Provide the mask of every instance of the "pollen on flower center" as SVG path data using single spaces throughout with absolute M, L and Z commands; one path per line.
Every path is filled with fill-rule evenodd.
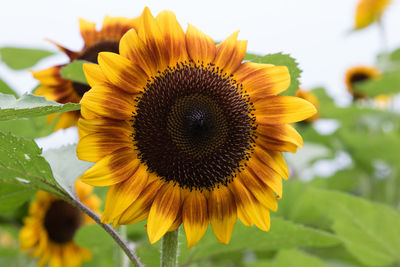
M 80 211 L 76 208 L 66 202 L 62 200 L 57 200 L 52 202 L 49 208 L 46 213 L 44 220 L 44 226 L 47 232 L 49 239 L 54 242 L 59 244 L 66 243 L 72 241 L 75 233 L 81 225 L 83 221 L 83 219 Z
M 119 41 L 109 41 L 105 40 L 97 43 L 93 45 L 86 47 L 80 54 L 77 59 L 82 60 L 83 60 L 94 63 L 98 63 L 97 59 L 98 55 L 98 53 L 103 52 L 109 52 L 118 53 L 119 51 Z M 84 93 L 90 90 L 90 86 L 77 82 L 72 82 L 73 87 L 76 93 L 81 97 L 85 94 Z
M 254 119 L 251 113 L 253 108 L 248 98 L 242 91 L 242 86 L 213 66 L 199 66 L 192 63 L 181 63 L 173 68 L 169 68 L 148 83 L 142 96 L 137 99 L 137 111 L 133 118 L 134 140 L 141 159 L 153 172 L 166 181 L 172 181 L 184 188 L 212 189 L 219 184 L 226 184 L 231 181 L 250 153 L 254 135 L 255 126 Z

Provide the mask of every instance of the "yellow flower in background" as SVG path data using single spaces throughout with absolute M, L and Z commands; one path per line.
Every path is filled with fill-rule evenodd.
M 96 31 L 95 24 L 80 18 L 80 31 L 84 42 L 84 46 L 82 50 L 77 52 L 69 50 L 57 44 L 56 44 L 69 58 L 71 62 L 77 59 L 97 63 L 97 54 L 102 51 L 118 52 L 119 41 L 122 36 L 137 23 L 137 19 L 130 19 L 122 17 L 107 17 L 104 19 L 102 28 Z M 33 92 L 37 95 L 43 96 L 50 100 L 62 103 L 78 103 L 85 92 L 89 90 L 89 86 L 76 82 L 72 82 L 61 77 L 60 70 L 66 64 L 56 66 L 40 71 L 33 71 L 33 76 L 40 82 L 40 86 Z M 80 115 L 80 111 L 73 111 L 60 114 L 53 114 L 48 116 L 48 122 L 51 123 L 56 117 L 60 116 L 55 128 L 55 131 L 62 128 L 67 128 L 76 125 Z
M 242 62 L 246 52 L 247 41 L 237 40 L 238 31 L 218 45 L 208 36 L 190 24 L 185 33 L 171 11 L 162 11 L 155 19 L 146 7 L 139 19 L 139 26 L 129 31 L 122 37 L 118 54 L 105 52 L 99 53 L 98 64 L 84 64 L 84 70 L 91 89 L 81 98 L 82 116 L 78 123 L 81 138 L 77 148 L 78 158 L 97 163 L 82 175 L 82 181 L 95 186 L 109 186 L 102 221 L 106 223 L 113 222 L 115 227 L 122 224 L 131 224 L 147 219 L 147 230 L 150 242 L 155 243 L 168 231 L 174 231 L 182 222 L 186 233 L 188 247 L 192 247 L 201 239 L 210 223 L 215 235 L 220 242 L 225 244 L 230 241 L 232 231 L 238 218 L 247 226 L 255 225 L 266 232 L 270 229 L 269 210 L 277 211 L 277 201 L 282 195 L 282 178 L 288 179 L 289 173 L 281 151 L 295 152 L 298 146 L 302 146 L 302 138 L 290 124 L 311 117 L 316 111 L 313 105 L 301 98 L 278 95 L 289 87 L 290 76 L 286 66 Z
M 65 267 L 73 267 L 80 266 L 83 261 L 91 260 L 91 253 L 88 249 L 80 247 L 73 240 L 76 232 L 82 225 L 94 222 L 86 215 L 73 206 L 55 196 L 43 191 L 38 191 L 34 200 L 29 207 L 29 216 L 24 219 L 24 225 L 21 230 L 19 236 L 21 250 L 38 259 L 38 266 L 43 266 L 49 263 L 50 267 L 62 266 Z M 92 187 L 77 180 L 75 186 L 79 199 L 87 206 L 91 209 L 97 212 L 100 204 L 100 200 L 96 195 L 92 194 Z
M 313 104 L 317 111 L 320 109 L 319 108 L 319 103 L 318 99 L 312 92 L 300 89 L 299 88 L 296 92 L 296 97 L 298 97 L 304 99 Z M 303 121 L 311 123 L 315 121 L 319 118 L 319 113 L 317 112 L 317 113 L 305 120 Z
M 355 84 L 359 82 L 367 81 L 367 80 L 376 78 L 380 76 L 380 72 L 377 68 L 373 67 L 363 66 L 358 66 L 350 68 L 346 72 L 345 77 L 345 81 L 347 88 L 348 92 L 353 95 L 353 99 L 356 100 L 365 98 L 365 94 L 356 91 Z
M 360 0 L 357 6 L 355 17 L 355 23 L 354 28 L 357 29 L 355 30 L 364 28 L 375 22 L 379 22 L 380 21 L 383 14 L 387 7 L 391 2 L 391 0 Z

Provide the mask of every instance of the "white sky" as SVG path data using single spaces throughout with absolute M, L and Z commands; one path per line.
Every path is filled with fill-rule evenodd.
M 52 45 L 43 40 L 49 38 L 72 49 L 80 50 L 82 43 L 78 29 L 78 16 L 101 24 L 104 15 L 133 17 L 139 15 L 145 6 L 149 6 L 154 16 L 163 9 L 173 10 L 184 29 L 189 22 L 217 40 L 222 40 L 236 30 L 240 30 L 240 38 L 248 41 L 248 51 L 263 54 L 282 52 L 288 53 L 297 58 L 303 70 L 302 87 L 307 88 L 324 85 L 339 101 L 349 99 L 344 90 L 343 76 L 347 67 L 360 64 L 373 64 L 377 53 L 382 49 L 378 28 L 374 26 L 360 32 L 348 33 L 352 27 L 357 0 L 301 0 L 225 1 L 210 0 L 194 1 L 168 1 L 156 0 L 152 1 L 134 0 L 128 1 L 118 0 L 106 1 L 70 0 L 66 1 L 46 0 L 15 0 L 4 2 L 0 11 L 0 46 L 13 45 L 55 49 Z M 389 50 L 400 47 L 400 0 L 394 0 L 384 18 Z M 36 84 L 28 72 L 11 72 L 4 65 L 0 63 L 0 77 L 10 84 L 20 93 L 28 91 Z M 58 63 L 65 63 L 66 57 L 59 56 L 41 63 L 36 69 L 40 69 Z

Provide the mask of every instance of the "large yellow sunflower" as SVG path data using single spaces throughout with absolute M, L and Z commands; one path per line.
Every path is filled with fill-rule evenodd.
M 83 224 L 88 224 L 93 222 L 90 218 L 71 205 L 55 196 L 43 191 L 36 192 L 36 199 L 31 204 L 29 210 L 29 216 L 24 219 L 24 225 L 21 230 L 19 236 L 21 250 L 28 253 L 31 257 L 38 258 L 38 266 L 44 266 L 47 262 L 52 267 L 56 267 L 60 266 L 67 267 L 73 267 L 80 266 L 82 262 L 91 258 L 91 253 L 88 249 L 80 247 L 73 241 L 75 233 Z M 75 186 L 79 199 L 87 206 L 91 209 L 97 212 L 100 204 L 100 200 L 96 195 L 92 194 L 92 187 L 77 180 Z
M 114 222 L 114 226 L 134 223 L 147 219 L 147 231 L 151 244 L 157 241 L 168 231 L 174 230 L 183 222 L 189 248 L 201 239 L 210 223 L 218 240 L 225 244 L 229 242 L 237 217 L 247 226 L 255 225 L 266 232 L 270 227 L 269 211 L 278 209 L 276 199 L 282 197 L 282 178 L 287 179 L 289 174 L 281 151 L 295 152 L 298 146 L 302 146 L 302 138 L 290 124 L 307 118 L 316 112 L 314 106 L 305 100 L 296 97 L 276 95 L 288 88 L 290 81 L 288 69 L 284 66 L 243 62 L 248 42 L 237 40 L 237 31 L 218 45 L 209 37 L 190 24 L 185 34 L 172 12 L 163 11 L 155 19 L 146 7 L 139 19 L 139 26 L 127 32 L 122 38 L 120 44 L 120 54 L 103 52 L 99 54 L 98 64 L 85 64 L 84 69 L 88 81 L 92 88 L 81 98 L 82 118 L 78 123 L 81 138 L 77 148 L 78 158 L 97 163 L 82 175 L 82 181 L 95 186 L 109 186 L 102 221 L 106 223 Z
M 318 99 L 312 92 L 300 89 L 299 88 L 296 92 L 296 97 L 298 97 L 304 99 L 313 104 L 317 111 L 319 110 L 319 103 Z M 319 112 L 317 112 L 317 113 L 310 117 L 304 120 L 306 122 L 311 123 L 319 119 Z
M 118 53 L 119 41 L 123 34 L 137 24 L 137 19 L 130 19 L 122 17 L 110 17 L 106 16 L 104 20 L 102 28 L 96 31 L 95 24 L 82 19 L 79 19 L 81 35 L 84 41 L 84 46 L 82 50 L 77 52 L 69 50 L 60 45 L 56 44 L 69 58 L 71 62 L 77 59 L 97 63 L 97 56 L 99 52 L 104 51 L 114 52 Z M 49 100 L 56 101 L 60 103 L 78 103 L 85 92 L 89 90 L 89 86 L 76 82 L 72 82 L 61 77 L 60 71 L 65 65 L 57 65 L 41 71 L 33 71 L 33 76 L 40 82 L 40 86 L 35 90 L 35 94 L 46 97 Z M 61 114 L 55 127 L 55 131 L 61 128 L 67 128 L 76 125 L 80 115 L 79 111 L 74 111 Z M 51 123 L 59 114 L 48 115 L 48 122 Z
M 366 97 L 365 94 L 362 93 L 356 90 L 355 85 L 356 83 L 366 81 L 370 79 L 373 79 L 380 76 L 380 73 L 378 69 L 374 67 L 362 66 L 358 66 L 350 68 L 346 71 L 345 78 L 345 82 L 349 93 L 352 94 L 354 100 L 362 99 Z
M 366 27 L 375 22 L 379 22 L 380 21 L 383 14 L 387 7 L 391 2 L 391 0 L 360 0 L 357 6 L 356 11 L 354 24 L 354 28 L 357 29 L 361 29 Z

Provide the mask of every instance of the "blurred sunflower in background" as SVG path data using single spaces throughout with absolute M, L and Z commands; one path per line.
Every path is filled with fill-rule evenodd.
M 357 66 L 351 68 L 346 71 L 345 78 L 345 82 L 349 93 L 352 94 L 354 100 L 362 99 L 366 97 L 366 95 L 362 93 L 357 91 L 355 84 L 379 77 L 381 75 L 379 70 L 378 69 L 374 67 L 362 66 Z
M 391 2 L 391 0 L 360 0 L 357 6 L 356 11 L 354 25 L 354 29 L 358 30 L 366 27 L 375 22 L 380 22 L 383 14 Z
M 30 204 L 28 217 L 24 218 L 24 225 L 21 229 L 19 236 L 21 250 L 29 254 L 31 257 L 38 258 L 38 266 L 44 266 L 47 262 L 52 267 L 58 266 L 73 267 L 80 266 L 83 261 L 91 260 L 91 253 L 88 249 L 80 247 L 73 240 L 76 232 L 82 225 L 92 223 L 91 218 L 84 214 L 75 207 L 51 194 L 43 191 L 38 191 L 34 201 Z M 92 187 L 77 180 L 75 186 L 77 194 L 82 203 L 97 213 L 100 204 L 100 200 L 96 195 L 92 194 Z
M 82 19 L 79 20 L 81 36 L 84 42 L 84 46 L 81 51 L 76 52 L 68 49 L 58 44 L 55 44 L 69 57 L 70 63 L 74 60 L 85 60 L 90 62 L 97 63 L 97 56 L 99 52 L 104 51 L 114 52 L 118 53 L 119 41 L 123 34 L 137 24 L 137 19 L 130 19 L 122 17 L 107 17 L 104 19 L 102 28 L 96 31 L 95 24 Z M 84 93 L 91 88 L 87 85 L 77 82 L 73 82 L 66 79 L 62 78 L 60 71 L 66 64 L 51 67 L 47 69 L 39 71 L 33 71 L 33 76 L 40 82 L 40 86 L 35 90 L 34 94 L 46 97 L 47 99 L 61 103 L 79 103 Z M 59 118 L 55 127 L 55 131 L 62 128 L 67 128 L 76 125 L 80 115 L 80 111 L 73 111 L 60 114 L 53 114 L 48 116 L 48 123 L 50 123 L 59 116 Z
M 77 148 L 78 158 L 97 163 L 82 175 L 82 181 L 95 186 L 109 186 L 102 221 L 106 223 L 113 222 L 115 227 L 122 224 L 131 224 L 147 219 L 147 231 L 151 244 L 157 241 L 168 231 L 176 230 L 183 222 L 189 249 L 201 239 L 210 223 L 217 239 L 226 245 L 230 240 L 232 231 L 238 218 L 247 226 L 255 225 L 266 232 L 270 229 L 269 210 L 277 211 L 277 198 L 282 197 L 282 178 L 288 179 L 289 173 L 281 151 L 295 152 L 298 146 L 302 146 L 302 138 L 290 124 L 308 118 L 316 113 L 314 106 L 301 98 L 278 95 L 289 87 L 290 77 L 287 67 L 247 62 L 242 62 L 246 52 L 247 41 L 237 40 L 238 32 L 234 33 L 218 45 L 208 36 L 190 24 L 185 33 L 171 11 L 163 11 L 155 19 L 146 7 L 139 19 L 138 27 L 128 31 L 121 39 L 119 53 L 99 52 L 98 64 L 84 64 L 84 70 L 91 89 L 81 98 L 82 116 L 78 123 L 81 138 Z
M 313 104 L 317 111 L 320 109 L 319 108 L 319 103 L 318 99 L 312 92 L 301 89 L 298 89 L 296 92 L 295 96 L 306 100 L 312 104 Z M 314 122 L 315 121 L 319 118 L 319 113 L 317 112 L 317 113 L 303 121 L 310 123 Z

